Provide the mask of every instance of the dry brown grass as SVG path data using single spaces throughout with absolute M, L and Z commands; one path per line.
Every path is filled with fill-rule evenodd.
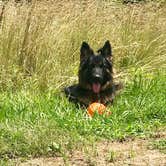
M 11 1 L 5 4 L 0 30 L 0 89 L 4 90 L 9 89 L 31 88 L 34 89 L 58 89 L 66 84 L 72 83 L 77 80 L 77 72 L 79 61 L 79 49 L 82 41 L 87 41 L 96 49 L 103 45 L 104 41 L 109 39 L 112 43 L 115 66 L 122 79 L 128 79 L 130 73 L 134 72 L 138 69 L 142 72 L 149 72 L 165 68 L 166 52 L 166 6 L 160 6 L 155 3 L 150 3 L 139 5 L 129 5 L 125 6 L 114 2 L 104 1 L 95 1 L 91 0 L 85 1 L 68 0 L 58 1 L 38 1 L 34 0 L 32 4 L 23 3 L 22 5 L 16 4 Z

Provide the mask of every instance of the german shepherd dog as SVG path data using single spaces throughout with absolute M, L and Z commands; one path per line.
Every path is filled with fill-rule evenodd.
M 103 47 L 98 50 L 96 55 L 94 52 L 86 42 L 83 42 L 80 51 L 80 62 L 79 71 L 78 76 L 79 74 L 79 80 L 78 84 L 70 86 L 65 88 L 65 93 L 69 100 L 77 104 L 84 105 L 82 106 L 87 106 L 93 102 L 98 102 L 102 103 L 106 105 L 113 102 L 116 90 L 120 90 L 120 84 L 115 84 L 113 80 L 112 48 L 109 41 L 106 41 Z

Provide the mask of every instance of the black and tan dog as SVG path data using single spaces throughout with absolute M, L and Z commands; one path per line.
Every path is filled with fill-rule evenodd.
M 87 106 L 93 102 L 99 102 L 105 104 L 107 104 L 112 103 L 115 95 L 115 92 L 121 88 L 121 84 L 115 84 L 113 80 L 113 72 L 112 55 L 112 51 L 111 46 L 109 41 L 106 41 L 103 47 L 97 51 L 97 54 L 94 54 L 94 52 L 86 42 L 83 42 L 81 47 L 80 54 L 80 59 L 79 76 L 79 80 L 78 84 L 68 87 L 65 88 L 65 93 L 69 100 L 75 103 L 78 103 L 82 105 Z

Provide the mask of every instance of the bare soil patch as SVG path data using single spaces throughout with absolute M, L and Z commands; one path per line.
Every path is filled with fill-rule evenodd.
M 85 147 L 81 150 L 77 150 L 72 152 L 67 158 L 60 157 L 42 158 L 31 159 L 25 162 L 21 163 L 18 162 L 17 165 L 22 166 L 61 166 L 65 165 L 82 166 L 122 166 L 128 165 L 137 166 L 165 166 L 166 164 L 166 154 L 162 153 L 157 150 L 153 150 L 148 148 L 149 146 L 149 142 L 150 141 L 146 140 L 136 139 L 138 140 L 133 140 L 122 142 L 116 142 L 102 141 L 90 147 Z

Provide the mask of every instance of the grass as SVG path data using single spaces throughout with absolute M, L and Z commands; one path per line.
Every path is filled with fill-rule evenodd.
M 152 149 L 157 149 L 161 152 L 166 154 L 166 139 L 159 139 L 161 140 L 156 140 L 151 142 L 149 148 Z
M 5 3 L 0 14 L 0 93 L 0 164 L 4 165 L 11 159 L 19 157 L 26 158 L 31 157 L 59 155 L 66 159 L 68 153 L 74 149 L 81 149 L 84 145 L 92 144 L 96 141 L 101 139 L 118 140 L 122 141 L 130 137 L 150 137 L 159 129 L 165 129 L 165 86 L 166 76 L 165 78 L 166 59 L 166 22 L 165 1 L 158 3 L 152 2 L 133 5 L 126 5 L 111 1 L 65 1 L 67 0 L 48 2 L 43 1 L 39 2 L 34 0 L 31 4 L 16 4 L 10 1 Z M 111 42 L 113 47 L 115 74 L 116 79 L 122 81 L 125 86 L 121 94 L 117 96 L 113 106 L 109 107 L 113 114 L 109 117 L 96 115 L 94 119 L 89 119 L 85 110 L 77 107 L 68 101 L 60 91 L 65 86 L 77 82 L 77 73 L 79 62 L 79 51 L 82 40 L 88 41 L 93 48 L 99 48 L 108 38 Z
M 80 1 L 80 3 L 74 1 L 70 1 L 38 2 L 34 0 L 32 4 L 15 4 L 11 2 L 6 3 L 4 8 L 0 32 L 0 78 L 1 76 L 0 87 L 1 90 L 14 90 L 27 89 L 52 90 L 61 88 L 67 84 L 71 84 L 77 81 L 77 74 L 79 62 L 79 51 L 82 41 L 88 41 L 93 48 L 97 49 L 102 46 L 106 40 L 110 40 L 113 48 L 114 60 L 114 66 L 121 79 L 125 80 L 130 78 L 129 74 L 137 68 L 141 68 L 145 72 L 152 72 L 159 66 L 164 69 L 165 65 L 166 43 L 165 38 L 166 24 L 165 3 L 160 4 L 152 2 L 140 5 L 123 5 L 120 3 L 109 1 Z M 65 65 L 70 63 L 72 61 L 72 65 Z
M 163 83 L 166 77 L 159 73 L 152 79 L 148 80 L 143 79 L 141 76 L 136 76 L 132 82 L 128 84 L 120 96 L 118 97 L 113 106 L 108 108 L 114 113 L 109 117 L 102 116 L 97 116 L 92 119 L 89 119 L 85 110 L 76 108 L 75 106 L 69 103 L 63 96 L 61 98 L 59 95 L 50 93 L 32 95 L 26 92 L 12 93 L 5 93 L 1 94 L 1 108 L 0 115 L 1 119 L 0 146 L 0 158 L 2 159 L 6 158 L 25 157 L 31 156 L 35 157 L 43 155 L 58 155 L 62 156 L 66 154 L 74 148 L 75 149 L 80 148 L 85 145 L 90 144 L 97 140 L 103 139 L 116 140 L 124 140 L 128 138 L 137 136 L 142 137 L 152 136 L 156 130 L 165 126 L 165 110 L 163 106 L 165 103 L 165 93 L 162 89 L 166 89 Z
M 111 151 L 110 150 L 107 156 L 108 163 L 109 162 L 114 162 L 115 161 L 118 154 L 115 153 L 117 152 Z

